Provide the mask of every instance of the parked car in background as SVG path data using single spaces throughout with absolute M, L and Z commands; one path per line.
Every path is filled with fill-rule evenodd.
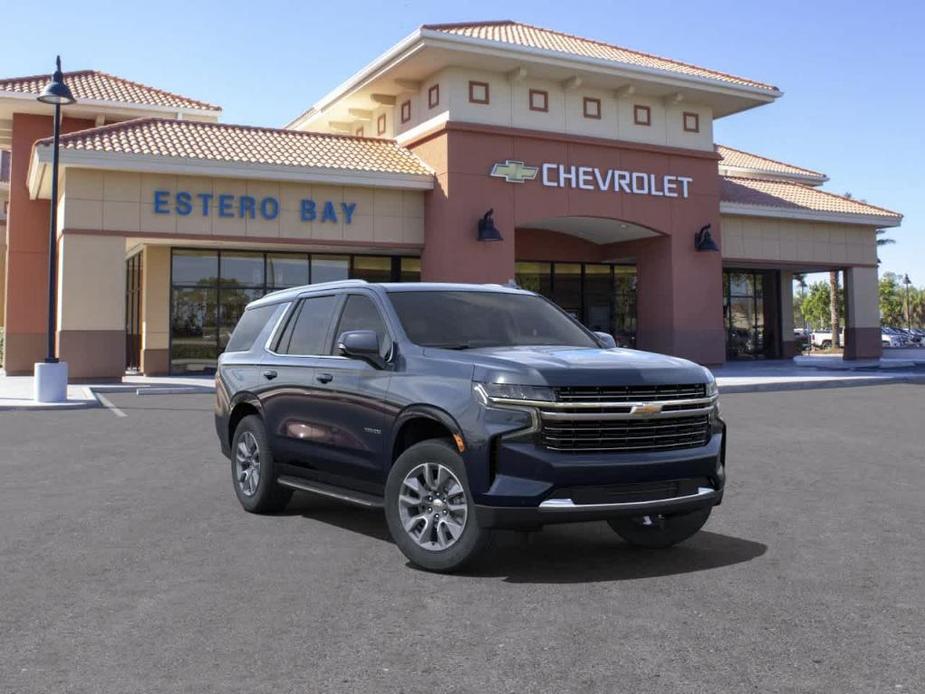
M 833 347 L 832 330 L 820 330 L 812 332 L 812 346 L 821 349 L 829 349 Z M 840 344 L 844 346 L 844 331 L 842 330 L 840 334 Z
M 881 327 L 881 341 L 883 346 L 891 348 L 901 348 L 907 346 L 909 343 L 909 337 L 902 330 L 890 327 Z
M 795 341 L 797 342 L 801 351 L 805 350 L 810 348 L 812 341 L 812 331 L 808 328 L 794 328 Z

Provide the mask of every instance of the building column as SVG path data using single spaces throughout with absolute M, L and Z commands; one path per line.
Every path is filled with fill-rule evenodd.
M 58 325 L 58 349 L 61 360 L 69 362 L 69 377 L 75 379 L 121 379 L 125 371 L 125 238 L 117 236 L 98 236 L 67 233 L 59 236 Z
M 645 240 L 635 244 L 637 275 L 637 345 L 639 349 L 674 355 L 707 365 L 716 365 L 725 362 L 725 331 L 723 325 L 722 259 L 719 253 L 694 251 L 692 237 L 679 234 L 674 236 Z
M 142 306 L 141 311 L 142 331 L 141 370 L 145 376 L 167 375 L 170 371 L 169 352 L 170 276 L 171 250 L 168 246 L 149 246 L 144 247 L 142 262 Z
M 801 353 L 800 345 L 795 336 L 793 319 L 794 315 L 793 302 L 793 273 L 788 271 L 780 271 L 779 303 L 780 307 L 781 351 L 781 358 L 791 358 Z
M 849 360 L 858 359 L 879 358 L 882 354 L 879 303 L 879 282 L 877 267 L 850 267 L 845 270 L 846 321 L 844 358 Z

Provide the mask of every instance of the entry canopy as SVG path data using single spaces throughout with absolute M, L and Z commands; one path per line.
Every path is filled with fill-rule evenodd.
M 658 236 L 656 232 L 640 225 L 615 219 L 581 216 L 567 216 L 534 220 L 525 224 L 520 224 L 518 228 L 544 230 L 567 234 L 599 245 L 629 241 Z

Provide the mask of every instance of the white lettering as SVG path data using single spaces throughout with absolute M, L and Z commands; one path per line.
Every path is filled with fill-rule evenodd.
M 595 190 L 594 186 L 592 182 L 592 169 L 589 167 L 578 167 L 578 188 L 585 190 Z
M 688 198 L 688 184 L 691 183 L 693 179 L 689 177 L 678 177 L 678 181 L 682 182 L 681 183 L 682 189 L 682 198 Z
M 636 194 L 649 194 L 649 178 L 647 174 L 638 172 L 632 172 L 632 192 Z
M 608 169 L 606 172 L 606 177 L 602 178 L 600 169 L 594 168 L 594 173 L 599 190 L 606 191 L 610 189 L 610 183 L 614 173 L 612 169 Z
M 665 194 L 658 189 L 656 178 L 655 174 L 650 174 L 649 179 L 650 177 L 650 185 L 651 195 L 656 196 L 662 196 Z
M 565 183 L 566 179 L 570 181 L 570 187 L 574 188 L 576 180 L 576 172 L 574 166 L 569 167 L 569 173 L 565 173 L 565 165 L 559 165 L 559 187 L 566 187 Z
M 615 191 L 619 192 L 632 193 L 629 186 L 630 172 L 624 171 L 615 171 Z
M 676 176 L 666 175 L 663 182 L 664 191 L 664 195 L 668 197 L 678 197 L 677 190 Z
M 544 163 L 542 166 L 542 181 L 544 186 L 556 187 L 557 185 L 556 181 L 550 176 L 551 171 L 557 168 L 557 165 L 552 163 Z

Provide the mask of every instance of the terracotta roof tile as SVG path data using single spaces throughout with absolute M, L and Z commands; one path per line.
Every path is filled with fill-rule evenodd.
M 882 217 L 894 217 L 898 223 L 902 216 L 898 213 L 854 199 L 823 191 L 817 188 L 795 182 L 741 177 L 722 176 L 721 181 L 721 202 L 781 209 L 799 210 L 814 212 Z
M 76 132 L 61 137 L 60 143 L 63 150 L 83 150 L 218 161 L 316 168 L 330 168 L 360 171 L 417 175 L 432 175 L 431 170 L 410 151 L 389 140 L 215 123 L 155 118 L 144 118 Z M 47 145 L 51 140 L 47 138 L 36 143 Z
M 680 74 L 762 89 L 775 93 L 779 90 L 771 85 L 678 61 L 560 32 L 508 20 L 482 22 L 423 25 L 423 29 L 472 38 L 573 55 Z
M 716 150 L 722 157 L 720 167 L 730 167 L 770 173 L 784 176 L 791 175 L 803 177 L 816 178 L 823 183 L 827 177 L 823 173 L 775 160 L 722 145 L 716 145 Z
M 78 101 L 84 100 L 103 101 L 139 105 L 214 111 L 221 111 L 220 107 L 105 73 L 92 70 L 64 72 L 64 79 Z M 46 74 L 0 80 L 0 91 L 24 93 L 37 95 L 41 93 L 51 76 Z

